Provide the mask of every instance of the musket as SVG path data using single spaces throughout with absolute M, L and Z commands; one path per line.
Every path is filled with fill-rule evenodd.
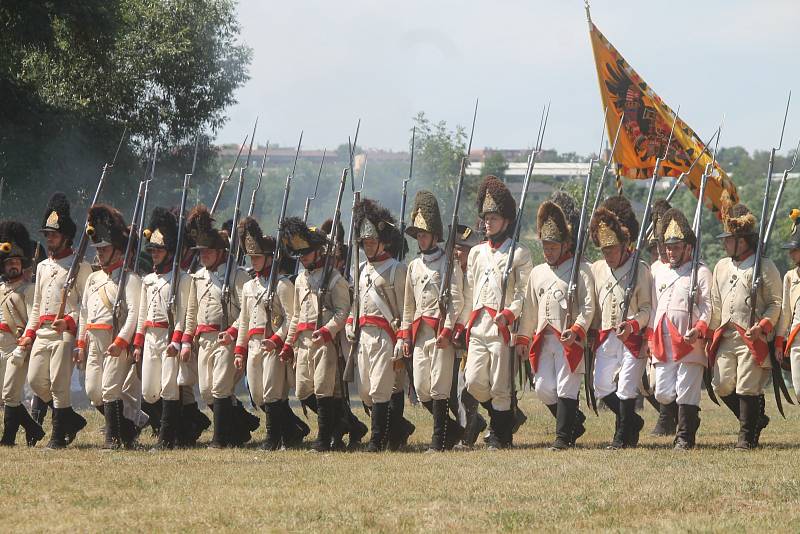
M 415 145 L 415 140 L 416 126 L 414 125 L 412 129 L 412 136 L 410 154 L 410 160 L 408 177 L 402 180 L 402 191 L 400 211 L 400 219 L 399 224 L 401 237 L 402 241 L 400 249 L 398 253 L 398 261 L 403 261 L 404 259 L 406 247 L 405 246 L 405 232 L 406 226 L 405 215 L 407 199 L 407 185 L 413 176 L 413 169 Z
M 5 179 L 4 177 L 0 177 L 0 207 L 2 207 L 3 192 L 4 192 Z
M 195 171 L 198 151 L 199 135 L 197 135 L 195 143 L 193 159 L 190 173 L 184 175 L 183 187 L 181 197 L 178 222 L 178 230 L 176 242 L 176 246 L 173 257 L 171 273 L 170 289 L 167 304 L 167 313 L 170 334 L 174 331 L 175 325 L 175 317 L 178 309 L 177 302 L 177 294 L 178 294 L 181 259 L 184 241 L 185 213 L 187 198 L 191 180 Z
M 689 288 L 689 295 L 687 304 L 689 329 L 693 327 L 694 323 L 693 316 L 695 303 L 699 289 L 698 284 L 698 275 L 701 258 L 700 257 L 702 238 L 702 209 L 708 181 L 714 171 L 721 133 L 722 123 L 716 133 L 716 138 L 712 161 L 705 168 L 701 180 L 693 223 L 693 231 L 695 235 L 695 244 L 692 251 L 692 258 Z M 720 405 L 714 391 L 711 368 L 706 367 L 703 371 L 703 379 L 706 391 L 709 397 L 715 404 Z M 698 158 L 706 151 L 706 145 Z M 688 172 L 681 175 L 682 176 L 691 172 L 691 166 Z
M 752 282 L 747 302 L 750 308 L 750 317 L 749 324 L 750 328 L 757 324 L 757 299 L 760 288 L 763 283 L 763 277 L 762 266 L 767 246 L 769 223 L 767 217 L 775 155 L 782 146 L 791 98 L 791 90 L 788 97 L 778 146 L 771 149 L 768 165 L 764 195 L 759 226 L 758 239 L 754 258 Z M 773 343 L 772 347 L 768 350 L 772 367 L 772 375 L 776 404 L 781 415 L 785 418 L 781 397 L 781 392 L 789 403 L 793 404 L 786 387 L 775 353 Z M 780 201 L 780 197 L 775 199 L 776 204 Z
M 267 140 L 261 165 L 258 179 L 256 185 L 253 190 L 251 196 L 250 203 L 248 209 L 247 216 L 249 217 L 253 216 L 255 208 L 256 198 L 261 186 L 265 167 L 268 158 L 269 140 Z
M 511 241 L 506 264 L 502 272 L 501 285 L 501 295 L 497 313 L 505 309 L 506 295 L 509 281 L 513 272 L 516 249 L 519 241 L 525 204 L 532 174 L 538 156 L 542 149 L 542 144 L 549 116 L 550 102 L 543 108 L 536 140 L 530 154 L 520 196 L 513 228 L 511 234 Z M 512 403 L 512 411 L 516 412 L 516 396 L 514 380 L 516 369 L 516 354 L 512 347 L 508 352 L 512 362 L 509 367 Z M 508 324 L 509 329 L 513 326 Z
M 238 264 L 237 262 L 239 246 L 238 233 L 238 224 L 240 216 L 240 211 L 241 199 L 244 186 L 245 174 L 250 164 L 258 119 L 258 116 L 255 121 L 247 157 L 245 164 L 240 169 L 239 178 L 235 198 L 233 217 L 229 238 L 228 251 L 223 279 L 221 285 L 221 298 L 225 328 L 230 326 L 229 308 L 231 303 L 231 279 Z
M 360 127 L 360 119 L 358 119 L 355 135 L 351 142 L 348 136 L 349 154 L 349 173 L 351 177 L 351 191 L 353 194 L 353 207 L 355 207 L 356 201 L 356 189 L 354 169 L 354 154 L 357 144 Z M 354 219 L 351 215 L 347 237 L 347 243 L 352 244 L 353 233 L 354 229 Z M 345 260 L 345 265 L 350 266 L 354 252 L 349 245 Z M 350 284 L 353 280 L 351 270 L 346 268 L 345 273 L 345 278 Z M 362 187 L 363 189 L 363 180 Z
M 222 179 L 219 186 L 210 210 L 211 217 L 216 213 L 216 209 L 218 208 L 222 193 L 225 186 L 231 178 L 241 156 L 244 147 L 247 143 L 248 136 L 246 135 L 241 145 L 234 162 L 227 176 Z M 252 140 L 251 145 L 252 147 Z
M 315 186 L 314 191 L 311 196 L 307 196 L 305 202 L 303 216 L 303 222 L 307 224 L 311 201 L 316 199 L 319 184 L 321 176 L 326 155 L 326 149 L 324 149 L 319 168 Z
M 294 161 L 292 169 L 287 175 L 281 206 L 277 223 L 276 238 L 276 250 L 267 282 L 265 307 L 269 315 L 271 314 L 272 306 L 276 291 L 278 276 L 278 272 L 284 250 L 283 241 L 283 222 L 286 216 L 286 211 L 291 187 L 291 183 L 294 176 L 297 162 L 302 144 L 303 132 L 301 132 L 297 147 Z
M 438 305 L 439 319 L 436 331 L 437 339 L 442 335 L 448 315 L 452 308 L 452 282 L 455 259 L 455 247 L 458 234 L 459 220 L 458 216 L 466 171 L 470 163 L 471 152 L 477 115 L 479 100 L 476 98 L 467 150 L 461 160 L 454 198 L 450 224 L 448 230 L 448 236 L 444 247 L 441 271 L 441 279 L 438 298 Z M 407 366 L 411 369 L 411 358 L 403 358 Z M 412 163 L 413 161 L 413 139 L 412 141 Z M 409 390 L 409 397 L 411 395 L 411 385 Z M 438 353 L 439 349 L 437 347 L 434 351 Z M 405 181 L 403 185 L 405 195 Z
M 329 284 L 334 271 L 336 270 L 336 253 L 341 247 L 341 240 L 338 230 L 338 225 L 341 219 L 341 209 L 340 209 L 348 174 L 348 169 L 346 166 L 343 170 L 338 191 L 332 219 L 331 232 L 331 236 L 328 240 L 320 286 L 318 292 L 318 306 L 315 330 L 318 330 L 324 326 L 324 306 L 325 298 L 329 291 Z
M 117 282 L 117 293 L 112 308 L 112 325 L 114 336 L 118 333 L 121 319 L 122 305 L 125 295 L 125 289 L 133 255 L 134 243 L 138 238 L 141 219 L 141 213 L 143 209 L 143 205 L 145 185 L 147 180 L 140 181 L 134 208 L 122 264 Z
M 651 221 L 652 205 L 655 187 L 658 178 L 658 174 L 662 163 L 668 157 L 670 144 L 672 140 L 679 116 L 680 105 L 675 114 L 669 136 L 665 147 L 663 156 L 656 159 L 645 205 L 645 210 L 642 218 L 642 222 L 633 253 L 632 263 L 628 273 L 629 279 L 626 286 L 621 309 L 622 313 L 621 316 L 623 321 L 627 320 L 628 313 L 633 295 L 638 279 L 638 272 L 641 254 L 644 247 L 645 239 L 648 234 L 647 228 Z
M 764 238 L 764 255 L 766 256 L 771 235 L 776 218 L 778 210 L 788 178 L 789 173 L 793 171 L 796 166 L 798 157 L 798 152 L 800 152 L 800 140 L 794 152 L 794 155 L 792 161 L 788 168 L 784 170 L 774 202 Z
M 352 250 L 352 254 L 348 253 L 353 265 L 345 263 L 345 273 L 352 273 L 352 278 L 355 282 L 351 285 L 352 289 L 352 307 L 354 340 L 350 344 L 348 354 L 343 372 L 343 382 L 352 382 L 354 379 L 354 367 L 357 356 L 361 330 L 360 323 L 360 259 L 359 244 L 351 231 L 351 236 L 348 242 L 348 251 Z M 360 202 L 361 191 L 357 189 L 354 193 L 354 205 Z
M 155 143 L 153 149 L 152 161 L 149 176 L 144 182 L 144 190 L 138 224 L 138 233 L 135 245 L 133 270 L 137 273 L 139 272 L 140 262 L 140 249 L 143 237 L 143 233 L 145 225 L 145 219 L 149 194 L 149 187 L 154 178 L 154 173 L 158 150 L 158 143 Z M 119 291 L 120 286 L 118 286 Z
M 605 140 L 606 122 L 608 115 L 608 107 L 605 107 L 602 130 L 597 156 L 590 159 L 589 166 L 585 180 L 582 204 L 580 210 L 579 222 L 574 256 L 567 285 L 565 327 L 569 328 L 574 322 L 573 310 L 576 304 L 578 284 L 578 278 L 585 248 L 587 241 L 585 237 L 587 208 L 594 164 L 599 162 Z M 584 380 L 585 389 L 588 403 L 597 416 L 596 399 L 589 380 Z M 605 170 L 610 165 L 606 164 L 596 198 L 597 203 L 602 193 Z M 619 123 L 614 144 L 616 144 L 622 123 L 622 118 Z M 609 157 L 609 162 L 613 159 Z
M 77 247 L 75 250 L 73 260 L 62 287 L 61 300 L 58 311 L 56 315 L 56 319 L 63 319 L 66 306 L 69 295 L 76 284 L 80 265 L 83 261 L 89 241 L 88 237 L 89 225 L 88 208 L 83 231 L 80 235 L 80 239 Z M 100 194 L 104 186 L 109 172 L 113 169 L 127 133 L 127 127 L 125 127 L 119 143 L 111 163 L 104 164 L 92 201 L 89 208 L 97 203 Z
M 624 118 L 624 112 L 620 118 L 620 121 L 615 134 L 614 141 L 611 148 L 609 157 L 604 167 L 598 182 L 598 186 L 590 214 L 594 214 L 597 210 L 601 201 L 606 182 L 606 178 L 614 161 L 614 156 L 619 138 Z M 585 250 L 588 243 L 588 239 L 583 238 L 583 247 L 580 252 L 582 256 L 585 254 Z

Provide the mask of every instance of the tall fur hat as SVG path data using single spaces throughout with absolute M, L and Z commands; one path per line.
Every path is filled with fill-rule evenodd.
M 497 213 L 508 220 L 513 221 L 516 217 L 516 203 L 506 184 L 496 177 L 492 175 L 488 175 L 484 179 L 479 188 L 477 198 L 477 207 L 479 215 L 482 219 L 487 213 Z
M 345 228 L 340 220 L 337 227 L 337 234 L 335 237 L 341 245 L 337 253 L 341 257 L 346 257 L 347 245 L 344 241 L 345 237 Z M 331 231 L 333 220 L 330 217 L 321 224 L 320 228 L 328 237 L 330 239 L 334 239 L 334 236 Z
M 696 242 L 696 236 L 691 227 L 691 225 L 683 212 L 676 208 L 670 208 L 662 215 L 661 222 L 658 226 L 659 230 L 658 236 L 658 240 L 665 244 L 673 244 L 683 242 L 695 246 Z
M 0 223 L 0 262 L 13 258 L 21 258 L 23 268 L 31 267 L 32 259 L 35 249 L 35 243 L 31 240 L 27 229 L 23 224 L 16 221 L 7 220 Z
M 623 227 L 615 213 L 602 205 L 593 215 L 591 221 L 589 229 L 591 238 L 595 245 L 600 248 L 622 244 L 629 242 L 630 236 L 627 229 Z
M 553 192 L 551 195 L 551 201 L 560 207 L 565 217 L 570 230 L 570 234 L 574 245 L 577 241 L 580 222 L 580 214 L 575 199 L 565 191 L 559 190 Z
M 537 227 L 539 239 L 544 241 L 564 244 L 572 240 L 572 235 L 564 213 L 559 205 L 551 200 L 547 200 L 540 204 L 537 214 Z
M 650 246 L 654 246 L 664 233 L 661 224 L 662 216 L 673 206 L 665 199 L 660 199 L 653 203 L 651 214 L 652 214 L 653 232 L 648 236 L 649 240 L 648 242 Z
M 628 241 L 632 241 L 637 239 L 639 234 L 640 226 L 629 199 L 624 196 L 620 195 L 610 197 L 604 201 L 603 206 L 607 209 L 614 213 L 617 217 L 621 226 L 628 232 Z
M 56 231 L 62 234 L 67 240 L 71 241 L 74 239 L 77 229 L 76 223 L 71 217 L 70 208 L 70 204 L 65 194 L 60 192 L 56 192 L 50 198 L 44 215 L 41 230 L 44 231 Z
M 163 249 L 170 253 L 174 253 L 177 246 L 178 228 L 178 221 L 175 214 L 172 210 L 162 207 L 155 207 L 151 214 L 148 226 L 142 233 L 147 241 L 145 248 L 150 249 Z
M 443 241 L 443 226 L 439 207 L 437 199 L 431 191 L 421 190 L 416 193 L 410 218 L 411 224 L 405 229 L 405 233 L 411 237 L 416 239 L 417 231 L 423 231 L 428 232 L 434 235 L 439 243 Z
M 722 193 L 720 213 L 724 231 L 716 237 L 721 238 L 734 236 L 739 237 L 749 237 L 755 235 L 756 231 L 757 222 L 756 218 L 746 206 L 742 204 L 734 204 L 726 190 Z
M 286 217 L 281 226 L 283 246 L 285 246 L 289 255 L 296 258 L 307 254 L 323 247 L 327 244 L 328 240 L 326 233 L 320 228 L 314 227 L 310 227 L 299 217 Z
M 104 204 L 96 204 L 89 209 L 88 216 L 88 223 L 86 232 L 95 247 L 106 246 L 112 246 L 118 250 L 125 251 L 127 245 L 129 230 L 120 211 L 110 205 Z
M 194 242 L 193 249 L 211 249 L 222 250 L 227 249 L 228 244 L 221 232 L 213 227 L 214 220 L 205 205 L 201 204 L 194 207 L 189 213 L 187 217 L 186 224 L 188 234 Z
M 240 241 L 240 245 L 246 255 L 273 255 L 275 251 L 275 237 L 264 235 L 256 219 L 252 217 L 246 217 L 238 223 L 238 234 Z
M 367 238 L 374 238 L 387 245 L 393 246 L 398 244 L 398 242 L 402 237 L 397 226 L 396 221 L 388 210 L 372 199 L 364 198 L 355 205 L 353 210 L 354 226 L 358 243 Z

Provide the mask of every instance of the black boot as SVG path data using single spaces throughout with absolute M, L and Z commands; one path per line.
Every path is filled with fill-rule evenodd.
M 620 401 L 621 419 L 621 423 L 623 435 L 624 448 L 635 448 L 638 444 L 640 433 L 644 425 L 644 420 L 636 412 L 636 399 L 626 399 Z
M 266 418 L 266 437 L 260 449 L 272 451 L 279 450 L 281 447 L 285 417 L 285 414 L 281 400 L 265 404 Z
M 77 413 L 72 407 L 62 409 L 65 410 L 63 414 L 64 435 L 66 444 L 68 445 L 73 442 L 78 432 L 85 428 L 87 420 Z
M 343 439 L 345 434 L 349 433 L 350 427 L 350 418 L 345 414 L 343 402 L 344 399 L 340 398 L 334 398 L 332 413 L 332 427 L 331 450 L 342 451 L 346 450 L 346 446 Z
M 319 397 L 317 401 L 318 431 L 317 439 L 312 444 L 311 449 L 318 452 L 327 452 L 331 450 L 331 443 L 332 439 L 334 410 L 335 400 L 333 397 Z
M 195 402 L 182 405 L 181 415 L 176 434 L 176 444 L 180 447 L 192 447 L 196 446 L 198 439 L 204 431 L 211 427 L 212 423 L 210 419 L 200 410 L 197 403 Z
M 719 396 L 719 400 L 723 402 L 735 416 L 738 420 L 740 417 L 740 405 L 739 398 L 738 394 L 734 392 L 727 396 Z
M 288 398 L 281 401 L 281 408 L 283 412 L 283 443 L 287 448 L 294 447 L 301 445 L 305 437 L 310 434 L 310 428 L 303 420 L 294 413 L 290 406 Z
M 19 418 L 16 408 L 6 405 L 4 409 L 3 423 L 4 425 L 2 436 L 0 439 L 0 445 L 4 446 L 13 447 L 15 444 L 15 439 L 20 425 Z
M 376 403 L 372 406 L 371 417 L 371 435 L 367 450 L 369 452 L 379 452 L 384 449 L 388 440 L 389 422 L 389 402 Z
M 466 414 L 466 425 L 464 433 L 463 442 L 465 446 L 470 447 L 474 446 L 480 434 L 486 430 L 487 426 L 486 420 L 481 416 L 478 410 L 478 402 L 465 389 L 462 393 L 462 401 Z
M 162 400 L 162 419 L 160 424 L 158 441 L 152 450 L 166 450 L 173 449 L 176 443 L 177 431 L 181 416 L 180 412 L 181 408 L 181 400 Z
M 528 418 L 518 405 L 514 411 L 514 416 L 512 428 L 512 434 L 514 434 L 518 431 L 520 427 L 526 423 Z
M 748 450 L 757 448 L 756 436 L 760 413 L 758 396 L 744 395 L 739 395 L 740 413 L 739 419 L 740 423 L 740 428 L 738 440 L 735 448 L 738 450 Z
M 117 450 L 121 448 L 122 444 L 122 401 L 113 401 L 104 404 L 105 430 L 105 439 L 102 450 Z
M 575 424 L 573 430 L 571 445 L 574 446 L 577 440 L 584 435 L 586 430 L 585 426 L 586 418 L 585 414 L 576 406 L 576 415 Z
M 230 430 L 233 408 L 230 398 L 213 398 L 213 436 L 208 448 L 213 449 L 222 449 L 229 445 L 228 441 L 230 434 Z
M 151 428 L 153 436 L 160 436 L 160 429 L 163 418 L 163 402 L 160 397 L 155 403 L 149 403 L 143 400 L 141 402 L 141 409 L 148 417 L 148 423 Z
M 758 411 L 759 415 L 757 421 L 754 439 L 755 446 L 758 447 L 759 445 L 760 436 L 763 430 L 768 426 L 770 419 L 766 414 L 765 410 L 766 406 L 765 396 L 762 394 L 758 396 Z
M 675 435 L 678 413 L 678 404 L 674 401 L 668 404 L 659 404 L 659 415 L 657 422 L 650 435 L 654 437 L 663 437 Z
M 446 401 L 432 400 L 423 404 L 429 404 L 433 417 L 433 431 L 430 445 L 428 451 L 443 451 L 445 447 L 445 437 L 447 422 L 447 405 Z
M 229 398 L 231 406 L 231 416 L 228 428 L 227 442 L 228 446 L 241 447 L 252 439 L 251 430 L 253 427 L 253 417 L 260 425 L 260 419 L 254 416 L 245 408 L 243 404 L 233 397 Z
M 45 419 L 47 414 L 48 408 L 48 404 L 39 397 L 34 395 L 31 404 L 31 416 L 40 426 L 43 425 Z
M 560 397 L 559 396 L 557 404 L 557 410 L 556 437 L 554 442 L 550 449 L 553 450 L 564 450 L 573 446 L 574 442 L 575 424 L 577 416 L 578 400 Z
M 490 413 L 490 421 L 491 435 L 487 441 L 487 449 L 494 450 L 511 448 L 513 444 L 513 434 L 512 430 L 514 417 L 513 410 L 504 410 L 502 411 L 493 409 Z
M 624 447 L 624 443 L 623 428 L 621 422 L 621 410 L 619 397 L 614 393 L 612 393 L 602 398 L 602 400 L 615 416 L 615 432 L 611 443 L 607 448 L 612 450 L 616 449 L 620 449 Z
M 24 428 L 26 435 L 26 442 L 28 447 L 33 447 L 45 436 L 45 432 L 42 428 L 40 424 L 35 421 L 28 412 L 24 405 L 21 404 L 15 408 L 17 413 L 19 425 Z
M 415 430 L 415 426 L 409 421 L 403 417 L 404 411 L 404 392 L 400 391 L 393 394 L 390 401 L 388 446 L 389 450 L 395 451 L 406 446 L 409 438 Z
M 674 450 L 687 450 L 692 449 L 695 445 L 696 432 L 699 426 L 699 406 L 684 404 L 678 405 L 678 422 L 674 444 Z
M 348 448 L 352 450 L 359 447 L 361 441 L 368 432 L 368 427 L 358 419 L 352 411 L 348 402 L 343 398 L 343 403 L 346 416 L 349 417 L 350 425 L 348 444 Z
M 545 405 L 548 409 L 553 417 L 557 419 L 558 408 L 558 404 L 556 403 L 554 404 L 547 404 Z
M 464 428 L 460 425 L 459 421 L 451 417 L 449 407 L 450 399 L 445 399 L 439 402 L 445 403 L 446 407 L 445 413 L 446 417 L 444 440 L 444 446 L 445 450 L 452 450 L 457 443 L 461 442 L 464 436 Z
M 66 412 L 71 411 L 71 408 L 52 408 L 52 425 L 51 436 L 46 448 L 51 450 L 64 449 L 67 445 L 65 435 L 66 418 L 70 416 Z
M 301 399 L 301 405 L 310 410 L 316 414 L 318 411 L 318 404 L 316 396 L 313 394 L 305 399 Z

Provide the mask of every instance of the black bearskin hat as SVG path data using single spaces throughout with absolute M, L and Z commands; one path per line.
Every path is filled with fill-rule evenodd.
M 71 217 L 70 210 L 70 204 L 65 194 L 60 192 L 56 192 L 50 197 L 43 219 L 41 231 L 56 231 L 60 233 L 70 242 L 74 239 L 77 229 L 76 224 Z
M 104 246 L 112 246 L 117 249 L 124 252 L 127 245 L 129 230 L 120 211 L 108 204 L 96 204 L 89 209 L 88 216 L 88 225 L 86 231 L 93 245 L 97 247 Z
M 388 252 L 389 247 L 397 244 L 401 236 L 395 220 L 388 210 L 372 199 L 364 198 L 357 203 L 354 207 L 353 213 L 354 221 L 354 230 L 356 234 L 358 243 L 367 238 L 374 238 L 385 244 Z
M 213 227 L 214 220 L 205 205 L 201 204 L 193 208 L 188 214 L 186 224 L 188 234 L 194 242 L 193 249 L 203 249 L 207 248 L 211 249 L 222 250 L 227 249 L 228 243 L 223 236 L 221 232 Z
M 603 202 L 603 207 L 614 213 L 623 229 L 627 231 L 628 235 L 627 241 L 632 242 L 638 238 L 640 226 L 630 202 L 624 195 L 610 197 Z
M 516 217 L 516 203 L 505 183 L 493 175 L 487 175 L 479 187 L 477 199 L 477 208 L 481 219 L 488 213 L 497 213 L 510 221 L 514 221 Z
M 405 230 L 406 234 L 416 239 L 417 231 L 423 231 L 428 232 L 434 235 L 438 242 L 443 242 L 443 226 L 438 202 L 435 196 L 431 191 L 423 190 L 417 192 L 412 209 L 410 219 L 410 224 Z
M 143 235 L 147 240 L 146 249 L 163 249 L 170 253 L 174 253 L 177 246 L 178 228 L 178 221 L 175 214 L 172 210 L 162 207 L 155 207 L 151 214 L 148 227 L 144 230 Z
M 286 217 L 281 226 L 282 240 L 287 252 L 291 257 L 298 258 L 311 252 L 320 249 L 328 243 L 327 235 L 322 229 L 315 227 L 310 227 L 299 217 Z
M 246 217 L 238 223 L 238 234 L 240 241 L 240 245 L 246 255 L 273 255 L 275 251 L 275 240 L 272 236 L 264 235 L 256 219 L 252 217 Z
M 0 262 L 4 261 L 11 258 L 21 258 L 23 268 L 31 267 L 32 259 L 35 249 L 35 242 L 32 241 L 26 228 L 21 222 L 7 220 L 0 223 Z
M 695 246 L 696 242 L 696 237 L 687 218 L 683 212 L 676 208 L 671 208 L 662 215 L 658 239 L 665 244 L 672 244 L 682 242 Z

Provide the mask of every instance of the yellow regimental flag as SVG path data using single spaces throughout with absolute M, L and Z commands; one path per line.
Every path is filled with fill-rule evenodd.
M 607 124 L 609 135 L 613 136 L 622 117 L 623 123 L 614 157 L 618 175 L 632 179 L 650 179 L 657 158 L 662 156 L 676 115 L 632 68 L 590 20 L 590 35 L 598 76 L 603 107 L 608 107 Z M 704 143 L 687 124 L 678 118 L 673 137 L 666 159 L 662 162 L 661 174 L 677 178 L 688 169 L 704 148 Z M 720 209 L 722 192 L 726 189 L 734 203 L 739 201 L 735 185 L 717 163 L 707 185 L 705 205 L 716 212 Z M 706 165 L 712 162 L 712 156 L 706 151 L 684 180 L 696 197 L 699 193 L 700 181 Z

